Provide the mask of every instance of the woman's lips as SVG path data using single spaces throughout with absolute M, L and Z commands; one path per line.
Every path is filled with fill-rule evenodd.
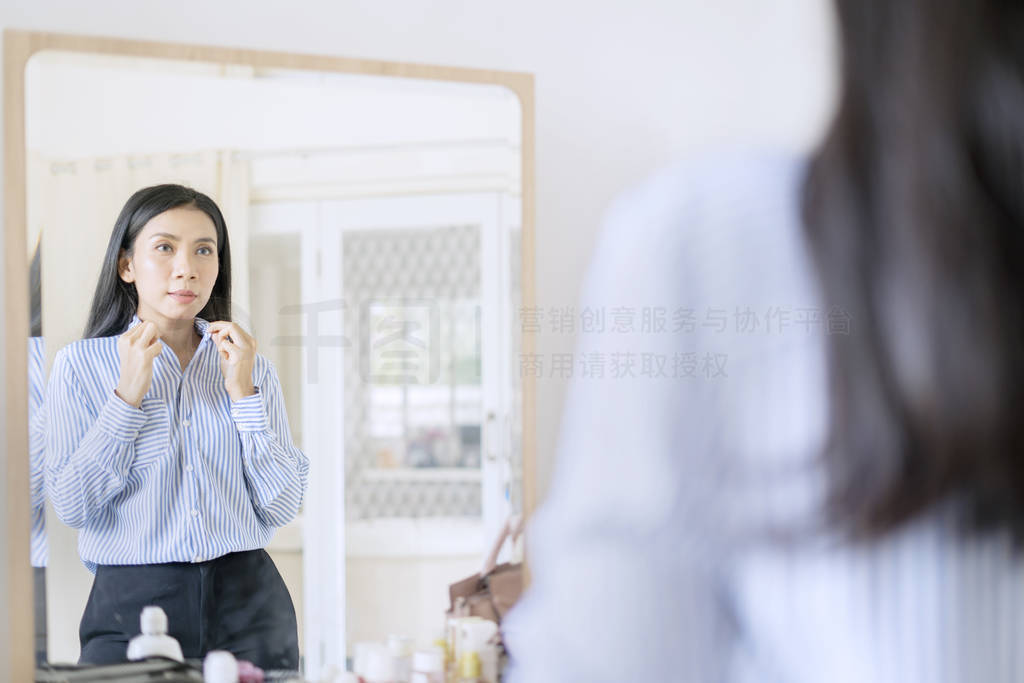
M 196 296 L 195 294 L 187 294 L 171 293 L 168 295 L 180 303 L 190 303 L 195 300 Z

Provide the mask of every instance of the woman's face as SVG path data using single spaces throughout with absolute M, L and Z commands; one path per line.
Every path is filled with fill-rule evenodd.
M 123 250 L 119 262 L 119 274 L 123 281 L 136 284 L 139 302 L 138 316 L 142 319 L 156 322 L 161 319 L 193 319 L 204 308 L 210 297 L 219 272 L 218 248 L 216 230 L 213 222 L 207 214 L 193 207 L 178 207 L 157 215 L 149 221 L 137 235 L 131 257 Z

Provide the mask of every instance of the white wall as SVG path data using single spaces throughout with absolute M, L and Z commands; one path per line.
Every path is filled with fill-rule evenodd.
M 179 0 L 173 3 L 140 3 L 133 0 L 3 0 L 0 27 L 232 46 L 533 72 L 536 76 L 537 178 L 536 283 L 539 307 L 573 306 L 603 210 L 615 194 L 666 162 L 713 143 L 761 141 L 798 149 L 807 148 L 819 134 L 832 105 L 834 85 L 831 20 L 827 0 L 560 0 L 389 0 L 309 0 L 301 2 Z M 538 384 L 538 442 L 542 490 L 553 458 L 564 384 L 546 379 Z M 538 340 L 540 354 L 572 349 L 572 339 L 543 333 Z
M 492 85 L 429 82 L 373 76 L 276 70 L 273 77 L 254 77 L 251 69 L 238 67 L 223 73 L 216 66 L 203 73 L 187 62 L 144 59 L 84 57 L 76 53 L 49 51 L 32 56 L 26 69 L 26 137 L 29 150 L 57 160 L 164 152 L 186 153 L 204 149 L 229 149 L 250 152 L 396 146 L 405 143 L 501 142 L 519 145 L 521 121 L 518 103 L 511 91 Z

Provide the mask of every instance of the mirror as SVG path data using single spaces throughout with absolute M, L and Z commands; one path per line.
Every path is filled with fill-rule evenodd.
M 356 643 L 400 634 L 423 646 L 441 636 L 448 584 L 478 570 L 491 541 L 510 514 L 529 512 L 529 438 L 523 424 L 532 386 L 520 374 L 519 358 L 533 346 L 515 323 L 522 308 L 531 305 L 531 220 L 527 207 L 530 112 L 520 104 L 533 85 L 518 75 L 195 48 L 111 41 L 47 38 L 24 52 L 25 241 L 39 266 L 39 327 L 30 342 L 30 399 L 40 395 L 57 351 L 82 336 L 106 245 L 119 210 L 134 190 L 167 181 L 192 186 L 213 198 L 223 212 L 232 246 L 232 317 L 257 340 L 259 352 L 276 367 L 293 442 L 311 461 L 308 488 L 298 517 L 276 531 L 267 547 L 295 604 L 305 674 L 312 678 L 352 657 Z M 45 515 L 46 640 L 49 662 L 78 661 L 78 627 L 93 579 L 79 557 L 76 531 L 59 522 L 50 506 Z

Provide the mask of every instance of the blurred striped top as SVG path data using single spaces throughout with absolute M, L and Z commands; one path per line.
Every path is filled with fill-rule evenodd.
M 48 558 L 48 549 L 45 525 L 44 455 L 45 437 L 45 421 L 44 400 L 46 384 L 45 371 L 45 349 L 43 337 L 28 337 L 28 413 L 29 427 L 28 431 L 30 464 L 30 503 L 31 507 L 30 554 L 32 567 L 46 567 Z
M 872 544 L 853 545 L 821 526 L 824 477 L 817 463 L 827 429 L 826 340 L 855 326 L 839 302 L 821 302 L 802 230 L 799 203 L 806 161 L 778 154 L 738 153 L 676 166 L 618 200 L 608 215 L 584 287 L 579 311 L 606 311 L 606 326 L 579 330 L 577 371 L 570 383 L 550 491 L 529 526 L 527 555 L 534 583 L 504 623 L 513 683 L 568 681 L 743 681 L 885 683 L 1024 680 L 1024 569 L 1005 534 L 963 539 L 954 532 L 955 502 L 949 502 Z
M 120 371 L 117 336 L 77 340 L 58 351 L 47 388 L 46 490 L 61 521 L 79 530 L 79 553 L 86 567 L 95 572 L 96 564 L 137 564 L 205 561 L 228 553 L 265 547 L 275 529 L 295 517 L 307 486 L 308 458 L 293 444 L 276 369 L 265 357 L 257 353 L 252 376 L 258 393 L 233 402 L 225 389 L 218 353 L 205 320 L 195 318 L 196 329 L 203 337 L 195 354 L 183 372 L 174 352 L 167 344 L 154 360 L 152 384 L 139 409 L 126 403 L 114 393 Z M 141 323 L 136 315 L 127 329 Z

